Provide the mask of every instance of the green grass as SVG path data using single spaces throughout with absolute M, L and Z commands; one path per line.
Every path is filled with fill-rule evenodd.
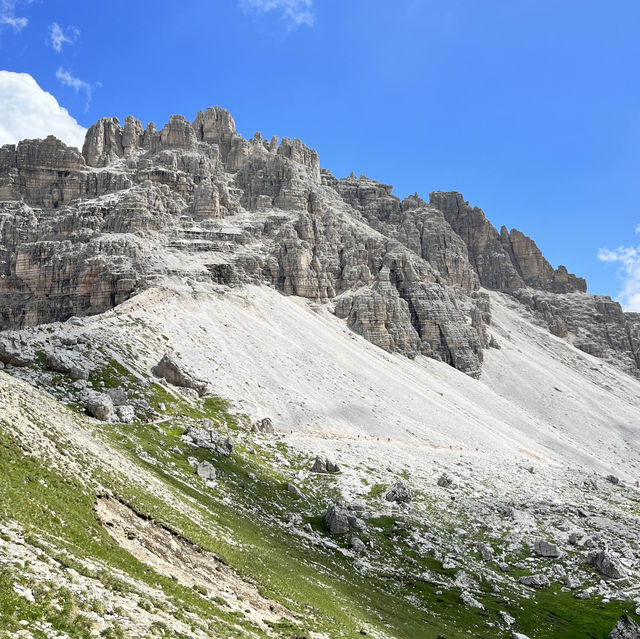
M 202 589 L 186 588 L 148 568 L 115 543 L 94 517 L 95 485 L 106 487 L 136 510 L 177 532 L 201 548 L 213 552 L 245 578 L 256 584 L 263 595 L 281 603 L 297 615 L 298 623 L 274 623 L 272 630 L 278 637 L 304 638 L 313 630 L 331 636 L 358 637 L 374 628 L 396 638 L 508 637 L 510 633 L 500 625 L 499 610 L 507 611 L 518 620 L 515 629 L 533 638 L 560 637 L 606 638 L 621 614 L 631 612 L 629 603 L 613 601 L 605 605 L 595 599 L 579 600 L 555 587 L 533 592 L 528 600 L 509 587 L 497 595 L 486 581 L 480 581 L 483 611 L 467 608 L 459 602 L 460 591 L 449 584 L 457 570 L 446 570 L 432 554 L 421 554 L 412 546 L 411 531 L 424 525 L 397 517 L 375 517 L 368 521 L 368 532 L 359 536 L 374 545 L 367 555 L 374 569 L 364 571 L 338 549 L 348 546 L 349 536 L 333 540 L 338 550 L 308 543 L 285 526 L 289 513 L 298 513 L 320 534 L 328 538 L 321 515 L 328 499 L 338 499 L 337 478 L 311 475 L 301 486 L 306 498 L 300 501 L 286 490 L 287 475 L 271 463 L 277 450 L 287 457 L 295 469 L 308 467 L 310 462 L 275 439 L 267 446 L 258 445 L 241 427 L 247 418 L 230 415 L 229 403 L 215 397 L 191 404 L 156 384 L 144 388 L 148 401 L 155 409 L 162 403 L 172 420 L 165 423 L 103 424 L 99 435 L 130 461 L 159 480 L 168 494 L 188 503 L 197 517 L 190 517 L 169 506 L 167 502 L 118 475 L 93 466 L 84 483 L 49 467 L 45 461 L 26 455 L 20 443 L 8 434 L 8 425 L 0 423 L 0 519 L 20 522 L 30 544 L 60 563 L 101 582 L 109 590 L 135 597 L 135 582 L 161 588 L 179 618 L 191 610 L 216 637 L 239 637 L 251 629 L 257 637 L 265 634 L 231 612 L 222 598 L 210 599 Z M 80 608 L 91 605 L 52 585 L 34 605 L 12 592 L 12 576 L 0 572 L 0 631 L 17 632 L 19 619 L 50 621 L 55 629 L 79 638 L 90 635 Z M 190 450 L 179 440 L 187 422 L 206 417 L 226 427 L 237 443 L 230 457 L 215 456 L 206 450 Z M 212 461 L 218 471 L 218 489 L 206 489 L 186 460 L 187 455 Z M 130 374 L 113 360 L 93 380 L 121 386 Z M 372 485 L 366 499 L 376 500 L 386 489 L 386 483 Z M 115 626 L 102 636 L 118 638 L 123 631 Z M 97 571 L 87 568 L 87 559 L 104 567 Z M 167 630 L 158 624 L 154 631 L 161 637 Z M 135 580 L 133 586 L 120 577 L 119 572 Z M 158 607 L 159 602 L 145 602 L 142 606 Z M 47 424 L 40 424 L 45 438 Z M 80 428 L 84 418 L 76 416 Z M 259 481 L 248 478 L 253 472 Z

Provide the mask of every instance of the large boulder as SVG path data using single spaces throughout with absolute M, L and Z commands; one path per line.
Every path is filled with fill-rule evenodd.
M 336 473 L 340 472 L 340 468 L 338 464 L 326 458 L 327 457 L 317 456 L 311 468 L 311 472 L 323 474 L 328 473 Z
M 65 374 L 77 379 L 88 379 L 89 375 L 89 367 L 81 361 L 78 355 L 75 351 L 57 350 L 48 350 L 45 354 L 46 367 L 50 370 Z
M 493 560 L 494 554 L 493 548 L 488 544 L 484 542 L 478 542 L 476 546 L 481 555 L 482 560 L 486 562 Z
M 412 500 L 413 494 L 412 490 L 407 485 L 400 481 L 398 481 L 389 487 L 385 495 L 385 500 L 400 503 L 408 503 Z
M 287 488 L 288 492 L 292 493 L 295 497 L 299 498 L 303 498 L 304 496 L 301 490 L 294 484 L 290 482 L 287 484 Z
M 115 411 L 113 403 L 110 397 L 103 393 L 97 393 L 90 393 L 86 399 L 85 406 L 86 412 L 90 415 L 102 421 L 113 421 Z
M 258 420 L 252 424 L 251 431 L 255 433 L 271 434 L 275 434 L 275 429 L 272 421 L 269 417 L 265 417 L 264 419 Z
M 622 615 L 614 628 L 609 635 L 609 639 L 640 639 L 640 626 L 631 618 L 627 615 Z
M 620 579 L 626 577 L 626 572 L 619 560 L 606 551 L 595 551 L 588 554 L 587 558 L 587 562 L 595 568 L 602 576 L 612 579 Z
M 475 598 L 467 591 L 463 591 L 460 596 L 460 600 L 466 607 L 475 608 L 482 610 L 484 610 L 484 605 Z
M 534 551 L 538 556 L 550 558 L 557 558 L 562 555 L 562 551 L 558 547 L 558 546 L 545 540 L 541 538 L 539 538 L 534 541 Z
M 364 521 L 358 518 L 352 511 L 337 502 L 336 504 L 330 504 L 324 514 L 323 518 L 328 531 L 333 535 L 341 535 L 346 534 L 352 531 L 362 531 L 366 529 Z
M 152 373 L 158 377 L 163 378 L 171 384 L 180 387 L 189 388 L 195 390 L 201 396 L 205 394 L 207 390 L 207 384 L 204 380 L 200 379 L 193 373 L 172 353 L 167 351 L 157 365 L 152 368 Z
M 196 474 L 204 480 L 207 481 L 211 481 L 215 480 L 216 476 L 216 470 L 210 462 L 206 461 L 203 461 L 196 464 Z
M 118 420 L 122 423 L 132 423 L 135 419 L 135 412 L 134 408 L 130 405 L 116 405 L 115 410 Z
M 115 406 L 124 406 L 128 401 L 128 396 L 126 390 L 120 387 L 116 388 L 110 388 L 104 391 L 108 395 L 109 395 Z
M 437 481 L 437 485 L 444 488 L 455 488 L 456 485 L 454 480 L 447 473 L 443 473 Z
M 19 334 L 11 332 L 0 333 L 0 362 L 18 367 L 30 366 L 35 360 L 35 353 L 33 349 Z
M 524 576 L 519 578 L 519 582 L 524 585 L 537 589 L 542 588 L 549 587 L 550 583 L 549 578 L 542 574 L 536 574 L 532 575 Z

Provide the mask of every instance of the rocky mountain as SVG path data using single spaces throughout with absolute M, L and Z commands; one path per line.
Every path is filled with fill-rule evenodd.
M 606 297 L 588 294 L 585 280 L 547 262 L 534 241 L 515 229 L 499 231 L 458 193 L 435 191 L 426 199 L 395 197 L 391 186 L 360 175 L 338 179 L 321 166 L 317 153 L 296 139 L 243 139 L 228 111 L 215 107 L 199 113 L 192 123 L 176 115 L 160 130 L 130 117 L 102 119 L 89 129 L 81 152 L 54 139 L 27 140 L 0 148 L 0 457 L 0 629 L 11 637 L 276 637 L 326 639 L 337 637 L 638 637 L 640 540 L 640 318 Z
M 531 308 L 555 335 L 570 339 L 581 349 L 617 363 L 636 375 L 639 363 L 638 321 L 607 298 L 586 295 L 586 283 L 561 266 L 554 270 L 531 239 L 514 229 L 497 231 L 478 208 L 471 208 L 458 193 L 433 192 L 428 203 L 415 196 L 402 200 L 392 195 L 392 187 L 361 176 L 338 180 L 320 166 L 317 154 L 298 140 L 242 139 L 230 114 L 218 107 L 200 112 L 192 124 L 176 115 L 160 130 L 127 116 L 123 128 L 116 118 L 104 118 L 90 128 L 81 154 L 52 137 L 4 146 L 0 152 L 1 326 L 6 329 L 64 320 L 71 316 L 104 312 L 165 277 L 179 277 L 234 286 L 249 283 L 269 284 L 284 293 L 334 304 L 335 312 L 355 331 L 383 349 L 412 357 L 419 353 L 442 360 L 471 375 L 479 376 L 484 351 L 489 345 L 490 304 L 483 288 L 507 292 Z

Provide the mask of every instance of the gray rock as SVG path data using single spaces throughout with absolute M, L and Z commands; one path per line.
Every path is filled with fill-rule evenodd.
M 216 470 L 210 462 L 206 461 L 202 461 L 197 464 L 196 469 L 196 474 L 204 480 L 207 481 L 211 481 L 215 480 L 216 476 Z
M 607 477 L 607 481 L 608 481 L 613 484 L 618 484 L 620 481 L 618 477 L 612 474 L 609 474 Z
M 152 373 L 158 377 L 166 379 L 169 383 L 179 387 L 190 388 L 194 390 L 201 396 L 205 394 L 207 390 L 207 383 L 197 377 L 190 371 L 177 358 L 173 353 L 167 351 L 157 365 L 152 368 Z
M 182 440 L 186 443 L 200 448 L 204 448 L 213 452 L 227 456 L 231 455 L 234 447 L 234 443 L 232 438 L 216 432 L 212 427 L 210 420 L 203 420 L 202 426 L 189 426 L 183 435 Z
M 533 575 L 524 576 L 520 577 L 518 581 L 522 584 L 536 589 L 549 587 L 550 583 L 549 579 L 543 574 L 537 574 Z
M 627 615 L 622 615 L 614 628 L 609 635 L 609 639 L 640 639 L 640 627 L 632 618 Z
M 365 501 L 361 499 L 357 499 L 352 501 L 349 505 L 349 509 L 355 512 L 363 512 L 367 509 L 367 505 Z
M 91 393 L 85 404 L 86 413 L 102 421 L 113 421 L 115 411 L 113 403 L 111 399 L 108 395 L 100 393 Z
M 626 577 L 626 572 L 619 560 L 606 551 L 595 551 L 588 554 L 586 562 L 595 567 L 598 572 L 605 577 L 612 579 L 620 579 Z
M 105 392 L 111 399 L 115 407 L 116 406 L 122 406 L 128 403 L 128 396 L 126 391 L 123 388 L 119 387 L 117 388 L 110 388 L 105 390 Z
M 504 611 L 499 611 L 499 614 L 503 621 L 507 626 L 511 626 L 516 622 L 515 618 L 511 616 L 508 612 Z
M 288 483 L 287 486 L 287 490 L 298 498 L 303 498 L 303 495 L 304 496 L 302 492 L 297 486 L 292 483 Z
M 324 514 L 323 518 L 329 532 L 333 535 L 339 535 L 346 534 L 351 531 L 362 531 L 366 530 L 366 524 L 349 510 L 340 504 L 330 504 Z
M 74 351 L 52 350 L 46 350 L 45 355 L 46 366 L 50 370 L 68 375 L 77 379 L 88 379 L 89 375 L 89 369 L 81 364 L 77 355 Z
M 484 610 L 484 605 L 476 599 L 467 591 L 463 591 L 460 596 L 460 600 L 465 606 L 482 610 Z
M 366 546 L 362 540 L 356 536 L 352 536 L 350 543 L 350 547 L 354 552 L 358 553 L 362 553 L 366 551 Z
M 329 460 L 325 457 L 317 456 L 311 468 L 311 472 L 324 474 L 325 473 L 337 473 L 341 471 L 339 465 Z
M 455 488 L 455 482 L 447 473 L 443 473 L 439 478 L 437 482 L 437 485 L 444 488 Z
M 392 501 L 398 503 L 409 503 L 413 497 L 413 491 L 407 485 L 400 481 L 398 481 L 390 486 L 385 495 L 385 499 L 388 501 Z
M 115 411 L 119 421 L 123 423 L 132 423 L 135 419 L 135 412 L 133 407 L 129 405 L 121 405 L 115 407 Z
M 9 332 L 0 333 L 0 362 L 18 367 L 30 366 L 35 361 L 35 352 L 32 346 L 27 343 L 22 336 L 17 333 Z
M 581 587 L 583 585 L 577 577 L 573 575 L 568 575 L 566 581 L 566 587 L 570 590 L 576 590 L 576 589 Z
M 258 420 L 252 424 L 251 431 L 253 432 L 267 434 L 275 434 L 275 429 L 272 420 L 268 417 Z
M 351 529 L 349 521 L 349 514 L 347 510 L 342 508 L 336 504 L 332 504 L 326 510 L 323 518 L 329 532 L 333 535 L 338 535 L 347 534 Z
M 539 538 L 534 541 L 534 551 L 538 556 L 552 558 L 557 558 L 562 555 L 562 551 L 555 544 L 548 542 L 541 538 Z
M 482 561 L 488 562 L 493 560 L 494 552 L 490 545 L 486 543 L 482 542 L 478 542 L 476 546 L 478 550 L 481 554 Z
M 558 581 L 562 583 L 567 583 L 567 574 L 565 568 L 559 563 L 554 563 L 551 569 L 551 573 L 554 579 L 554 580 Z
M 478 589 L 478 583 L 467 573 L 463 570 L 460 570 L 456 575 L 454 582 L 455 585 L 463 591 L 467 590 L 474 591 Z

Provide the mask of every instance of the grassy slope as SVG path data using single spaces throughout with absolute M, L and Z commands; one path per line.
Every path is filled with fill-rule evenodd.
M 482 584 L 484 611 L 467 608 L 459 602 L 459 590 L 443 588 L 436 579 L 449 574 L 431 556 L 422 556 L 404 542 L 411 523 L 382 518 L 368 522 L 375 558 L 395 569 L 366 571 L 355 568 L 354 559 L 335 549 L 310 544 L 282 524 L 288 513 L 300 512 L 324 535 L 319 516 L 327 499 L 335 492 L 331 477 L 310 478 L 302 487 L 307 497 L 302 503 L 286 490 L 286 476 L 271 463 L 276 446 L 255 446 L 252 439 L 239 431 L 238 419 L 228 413 L 224 402 L 211 400 L 197 410 L 156 386 L 149 389 L 151 405 L 163 402 L 175 419 L 163 424 L 103 425 L 101 435 L 115 449 L 158 478 L 171 493 L 189 502 L 200 518 L 188 517 L 136 484 L 101 471 L 99 467 L 87 462 L 88 481 L 83 483 L 50 468 L 34 457 L 25 456 L 20 443 L 8 434 L 9 424 L 3 424 L 0 444 L 0 518 L 20 522 L 29 540 L 51 555 L 47 541 L 54 542 L 57 560 L 93 577 L 114 590 L 132 588 L 107 570 L 88 571 L 82 564 L 87 558 L 122 571 L 141 583 L 161 587 L 178 615 L 194 612 L 203 627 L 217 637 L 238 637 L 243 633 L 264 634 L 217 603 L 149 569 L 118 546 L 94 518 L 95 485 L 103 485 L 140 512 L 149 515 L 216 555 L 259 586 L 263 595 L 281 602 L 298 615 L 299 627 L 280 626 L 273 630 L 281 637 L 308 637 L 310 631 L 324 631 L 331 637 L 355 637 L 377 629 L 392 637 L 508 637 L 497 611 L 506 610 L 518 619 L 517 630 L 533 637 L 606 637 L 620 615 L 630 607 L 618 601 L 605 605 L 593 600 L 578 600 L 556 587 L 536 592 L 525 601 L 515 593 L 493 594 L 489 583 Z M 86 603 L 74 601 L 71 593 L 56 590 L 55 599 L 66 604 L 52 608 L 48 594 L 30 604 L 12 591 L 12 575 L 0 574 L 0 630 L 15 632 L 21 619 L 45 619 L 75 637 L 89 636 L 90 624 L 79 611 Z M 212 459 L 219 473 L 219 487 L 214 490 L 204 489 L 183 455 L 173 451 L 185 426 L 182 414 L 226 422 L 238 442 L 231 458 L 214 458 L 206 451 L 188 452 L 202 459 Z M 293 467 L 307 467 L 307 460 L 290 459 Z M 126 635 L 126 628 L 114 628 L 111 633 Z M 257 483 L 249 479 L 250 471 L 259 476 Z M 345 547 L 348 540 L 338 540 Z

